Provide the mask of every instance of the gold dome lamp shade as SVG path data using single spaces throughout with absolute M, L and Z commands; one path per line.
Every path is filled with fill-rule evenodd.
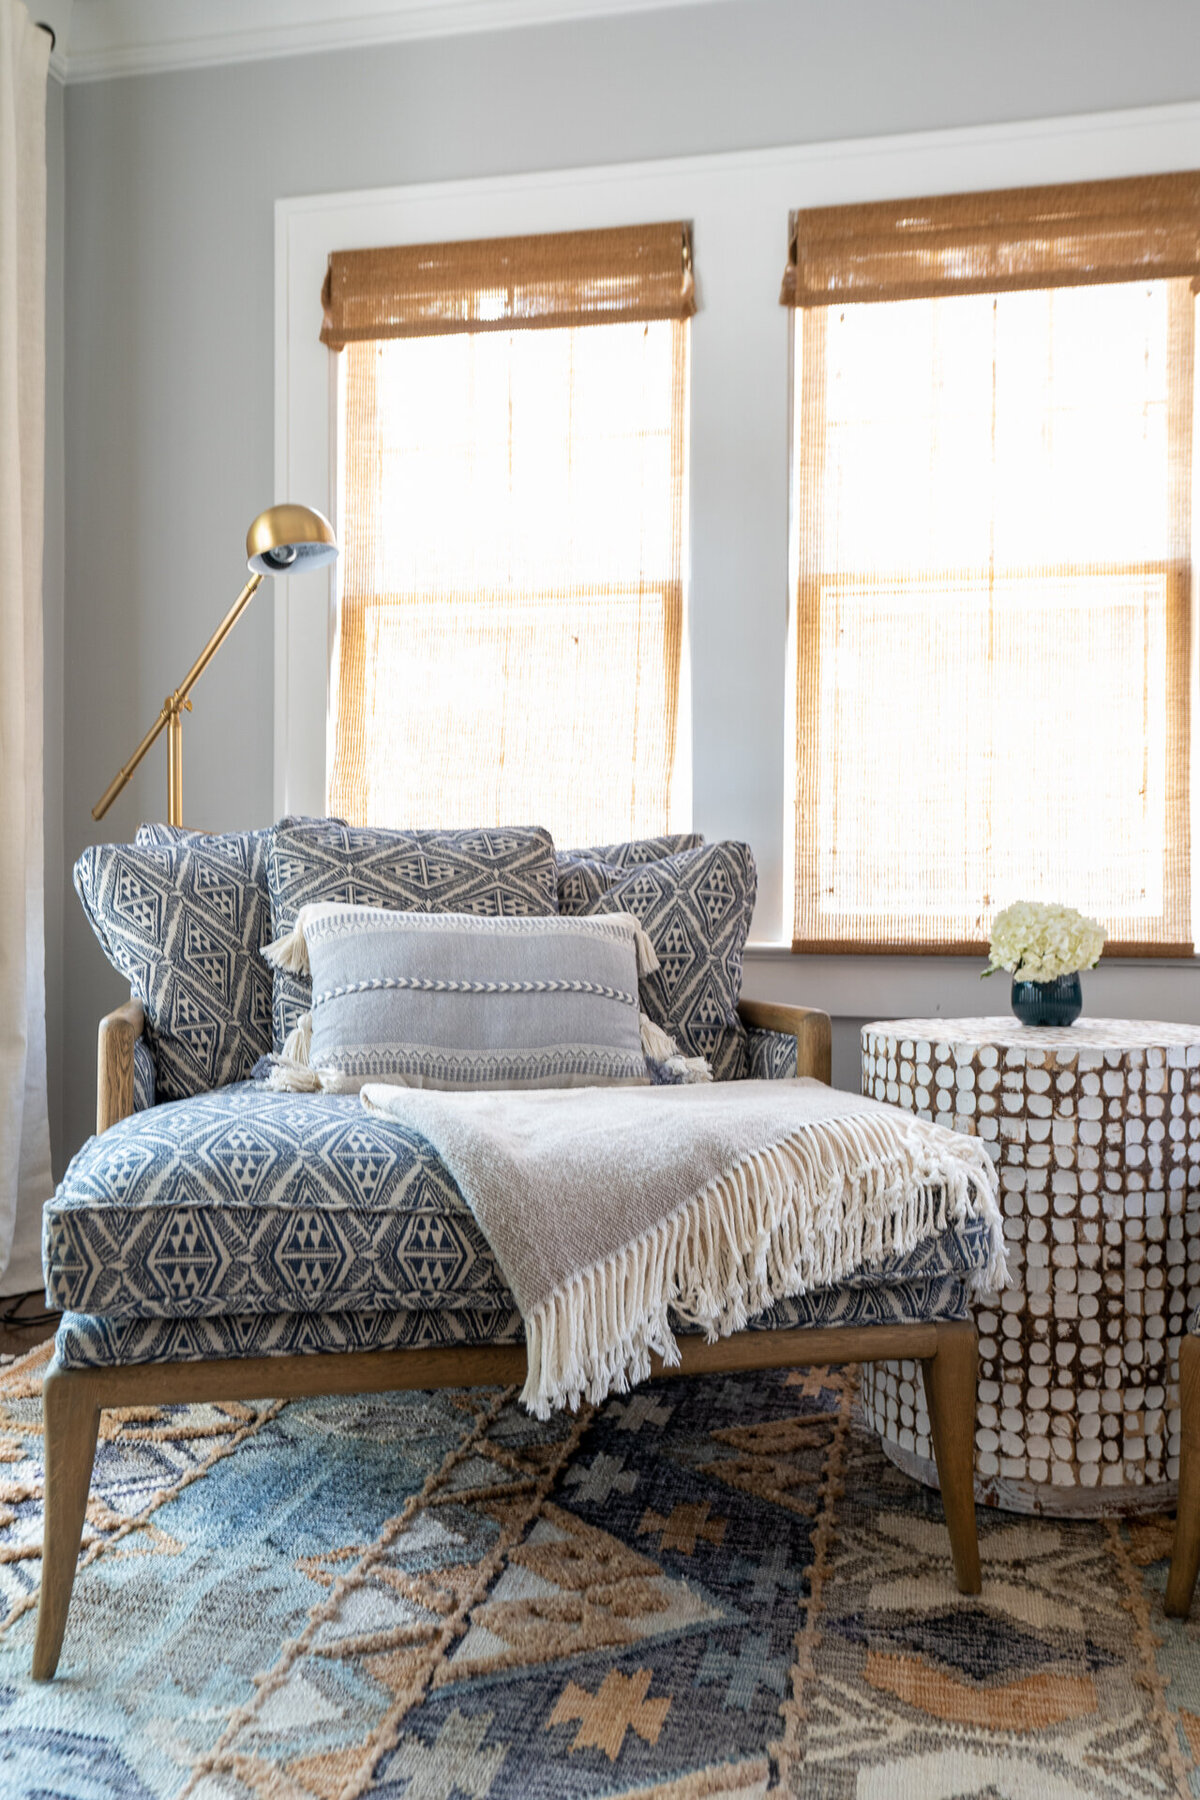
M 250 578 L 178 687 L 167 697 L 154 723 L 91 811 L 94 820 L 101 820 L 161 732 L 167 729 L 167 822 L 180 826 L 183 821 L 182 776 L 182 713 L 191 710 L 191 691 L 267 575 L 302 573 L 322 568 L 338 556 L 338 547 L 331 523 L 317 510 L 290 502 L 268 508 L 255 519 L 247 532 L 246 549 Z

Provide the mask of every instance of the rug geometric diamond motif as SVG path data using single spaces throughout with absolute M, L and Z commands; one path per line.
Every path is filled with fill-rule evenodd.
M 684 1800 L 777 1792 L 819 1800 L 1148 1800 L 1200 1793 L 1200 1627 L 1162 1618 L 1164 1528 L 979 1515 L 985 1591 L 978 1601 L 955 1592 L 938 1498 L 888 1464 L 857 1420 L 853 1374 L 830 1369 L 797 1381 L 785 1371 L 662 1382 L 541 1425 L 501 1389 L 164 1408 L 105 1414 L 75 1593 L 58 1680 L 38 1687 L 28 1677 L 40 1559 L 42 1350 L 0 1372 L 0 1795 L 15 1800 L 584 1800 L 635 1795 Z M 199 1233 L 160 1246 L 184 1289 L 212 1252 Z M 298 1223 L 297 1278 L 317 1282 L 338 1248 Z

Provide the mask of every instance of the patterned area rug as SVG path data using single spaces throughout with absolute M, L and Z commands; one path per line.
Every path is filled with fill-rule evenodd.
M 40 1688 L 27 1678 L 39 1568 L 43 1349 L 0 1373 L 0 1792 L 6 1800 L 357 1800 L 569 1800 L 585 1796 L 734 1797 L 772 1791 L 827 1800 L 1068 1800 L 1200 1795 L 1200 1627 L 1162 1619 L 1167 1521 L 1133 1526 L 1038 1521 L 980 1512 L 986 1591 L 979 1602 L 955 1594 L 938 1500 L 897 1473 L 855 1421 L 853 1375 L 823 1370 L 666 1382 L 574 1417 L 538 1426 L 500 1390 L 106 1413 L 81 1566 L 58 1680 Z

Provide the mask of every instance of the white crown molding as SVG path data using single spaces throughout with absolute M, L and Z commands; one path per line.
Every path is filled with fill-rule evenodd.
M 44 0 L 39 14 L 55 25 L 59 40 L 54 59 L 61 78 L 72 84 L 134 75 L 205 67 L 341 49 L 371 47 L 413 40 L 558 23 L 712 3 L 708 0 L 254 0 L 251 6 L 244 0 Z M 52 15 L 65 11 L 68 19 L 63 29 Z

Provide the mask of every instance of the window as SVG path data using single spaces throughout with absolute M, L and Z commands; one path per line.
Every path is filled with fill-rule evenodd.
M 339 350 L 339 515 L 343 544 L 333 682 L 330 810 L 355 822 L 460 825 L 541 822 L 564 844 L 657 832 L 685 822 L 690 806 L 684 723 L 684 603 L 688 318 L 693 310 L 689 233 L 678 225 L 334 255 L 327 280 L 325 341 Z
M 1189 796 L 1193 359 L 1200 177 L 1181 176 L 795 213 L 783 300 L 794 307 L 794 937 L 796 949 L 979 951 L 995 911 L 1015 898 L 1064 899 L 1101 918 L 1118 952 L 1190 955 Z

